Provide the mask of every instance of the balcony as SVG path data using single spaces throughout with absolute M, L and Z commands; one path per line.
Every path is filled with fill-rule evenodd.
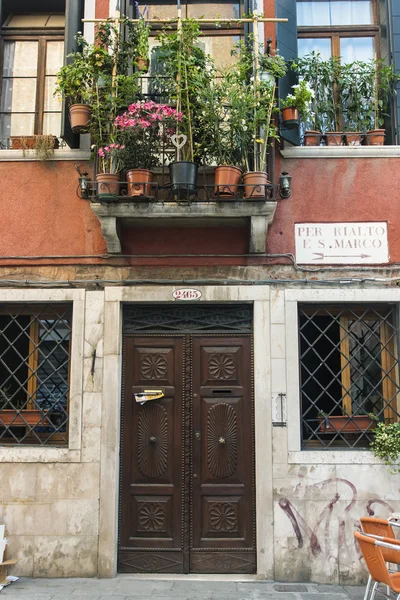
M 108 253 L 113 254 L 121 253 L 120 226 L 139 225 L 144 222 L 156 226 L 174 220 L 174 226 L 178 220 L 181 227 L 189 225 L 196 219 L 196 225 L 212 224 L 225 226 L 247 224 L 249 233 L 249 253 L 256 254 L 265 252 L 268 229 L 273 220 L 277 206 L 277 186 L 270 183 L 256 185 L 252 184 L 216 185 L 213 181 L 213 168 L 204 167 L 199 170 L 198 182 L 195 188 L 189 189 L 187 185 L 181 184 L 172 185 L 160 168 L 155 176 L 155 181 L 150 183 L 136 182 L 118 182 L 110 184 L 88 181 L 84 197 L 90 200 L 92 209 L 100 222 Z

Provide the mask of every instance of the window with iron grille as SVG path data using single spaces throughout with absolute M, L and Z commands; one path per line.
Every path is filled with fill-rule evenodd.
M 68 444 L 70 343 L 71 339 L 72 310 L 71 305 L 65 304 L 14 304 L 0 306 L 0 444 L 23 445 L 54 445 L 63 446 Z
M 400 420 L 400 405 L 398 367 L 398 331 L 395 305 L 313 305 L 299 305 L 299 336 L 301 395 L 302 441 L 303 448 L 367 448 L 373 437 L 372 431 L 376 426 L 376 421 L 392 422 Z

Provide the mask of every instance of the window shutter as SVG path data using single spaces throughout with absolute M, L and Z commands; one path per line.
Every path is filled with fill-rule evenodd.
M 276 29 L 277 41 L 277 47 L 279 50 L 279 54 L 283 56 L 286 60 L 297 58 L 298 51 L 297 48 L 297 29 L 296 6 L 296 0 L 275 0 L 275 13 L 277 18 L 288 18 L 288 23 L 277 23 Z M 287 75 L 279 80 L 279 99 L 284 98 L 292 92 L 291 86 L 297 82 L 296 76 L 293 72 L 289 71 Z M 280 134 L 281 138 L 295 145 L 300 145 L 300 140 L 299 127 L 295 129 L 281 129 Z
M 77 50 L 77 45 L 74 37 L 78 31 L 82 31 L 83 26 L 82 21 L 84 13 L 84 0 L 66 0 L 65 40 L 65 62 L 67 61 L 66 56 L 71 53 Z M 71 128 L 68 113 L 68 108 L 63 99 L 62 108 L 62 125 L 61 138 L 67 143 L 70 148 L 79 148 L 80 135 L 74 134 Z

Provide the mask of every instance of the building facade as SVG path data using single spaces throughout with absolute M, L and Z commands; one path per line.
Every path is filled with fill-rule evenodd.
M 117 572 L 196 573 L 255 573 L 262 579 L 354 584 L 364 581 L 366 569 L 352 535 L 361 515 L 388 516 L 398 510 L 400 495 L 396 479 L 369 449 L 375 419 L 396 423 L 400 417 L 398 364 L 400 252 L 397 218 L 399 184 L 398 98 L 392 98 L 384 146 L 301 146 L 298 128 L 284 131 L 270 161 L 270 178 L 276 185 L 274 197 L 261 202 L 187 204 L 178 202 L 106 203 L 97 196 L 83 200 L 76 165 L 94 180 L 88 136 L 73 134 L 51 91 L 65 52 L 73 49 L 75 32 L 82 30 L 87 40 L 94 40 L 95 20 L 113 17 L 118 8 L 132 17 L 131 4 L 116 6 L 115 0 L 41 2 L 35 15 L 29 2 L 2 0 L 2 63 L 0 164 L 2 232 L 0 239 L 0 522 L 6 525 L 9 555 L 18 560 L 15 574 L 38 577 L 90 576 L 113 577 Z M 317 49 L 365 60 L 378 54 L 400 71 L 400 8 L 389 0 L 265 1 L 263 5 L 184 3 L 185 16 L 199 17 L 207 11 L 233 18 L 253 10 L 288 21 L 259 24 L 260 35 L 272 39 L 286 59 Z M 20 140 L 28 135 L 61 135 L 66 142 L 44 163 Z M 205 32 L 207 52 L 228 52 L 220 39 Z M 291 173 L 291 197 L 284 197 L 280 172 Z M 148 3 L 153 11 L 172 16 L 175 5 Z M 279 94 L 284 98 L 292 81 L 281 80 Z M 163 397 L 140 404 L 141 393 Z

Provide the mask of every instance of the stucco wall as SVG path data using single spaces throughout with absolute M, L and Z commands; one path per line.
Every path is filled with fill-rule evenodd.
M 314 289 L 259 286 L 201 286 L 202 301 L 223 302 L 254 302 L 254 326 L 257 522 L 257 556 L 259 576 L 279 580 L 357 583 L 365 580 L 364 564 L 353 540 L 353 532 L 361 515 L 387 516 L 398 508 L 400 495 L 397 479 L 367 451 L 300 451 L 299 392 L 295 373 L 299 370 L 292 315 L 297 301 L 377 301 L 399 302 L 399 288 L 324 288 L 315 284 Z M 66 290 L 0 290 L 0 301 L 66 300 L 76 296 L 75 331 L 78 335 L 73 340 L 71 378 L 72 400 L 76 408 L 71 414 L 71 443 L 69 449 L 0 447 L 0 521 L 5 523 L 10 544 L 10 556 L 19 560 L 13 572 L 20 575 L 44 577 L 83 576 L 114 576 L 116 569 L 121 371 L 121 302 L 170 302 L 174 286 L 144 286 L 140 287 L 109 287 L 102 291 Z M 286 394 L 288 406 L 287 427 L 272 427 L 271 400 L 278 393 Z
M 0 204 L 0 212 L 2 219 L 2 235 L 0 239 L 0 256 L 43 256 L 71 255 L 79 257 L 75 259 L 53 259 L 58 263 L 85 263 L 104 262 L 100 259 L 80 257 L 103 254 L 106 250 L 99 223 L 91 209 L 90 203 L 76 197 L 78 178 L 73 162 L 51 161 L 45 163 L 20 161 L 13 163 L 0 163 L 0 176 L 4 189 Z M 294 252 L 294 222 L 355 221 L 388 221 L 390 262 L 400 262 L 400 238 L 396 233 L 397 218 L 400 208 L 400 198 L 396 191 L 400 186 L 400 172 L 398 168 L 398 158 L 342 159 L 282 159 L 277 162 L 277 173 L 285 168 L 292 175 L 293 197 L 279 202 L 274 221 L 269 230 L 266 251 L 271 254 Z M 152 228 L 128 225 L 122 228 L 123 252 L 127 254 L 194 254 L 198 253 L 237 254 L 246 253 L 248 248 L 248 232 L 246 226 L 234 227 L 230 224 L 226 226 L 211 227 L 204 225 L 180 229 L 173 222 L 167 226 L 163 223 Z M 118 259 L 118 264 L 156 265 L 265 264 L 266 258 L 243 259 L 239 258 L 192 259 L 180 259 Z M 19 264 L 4 258 L 0 264 Z

